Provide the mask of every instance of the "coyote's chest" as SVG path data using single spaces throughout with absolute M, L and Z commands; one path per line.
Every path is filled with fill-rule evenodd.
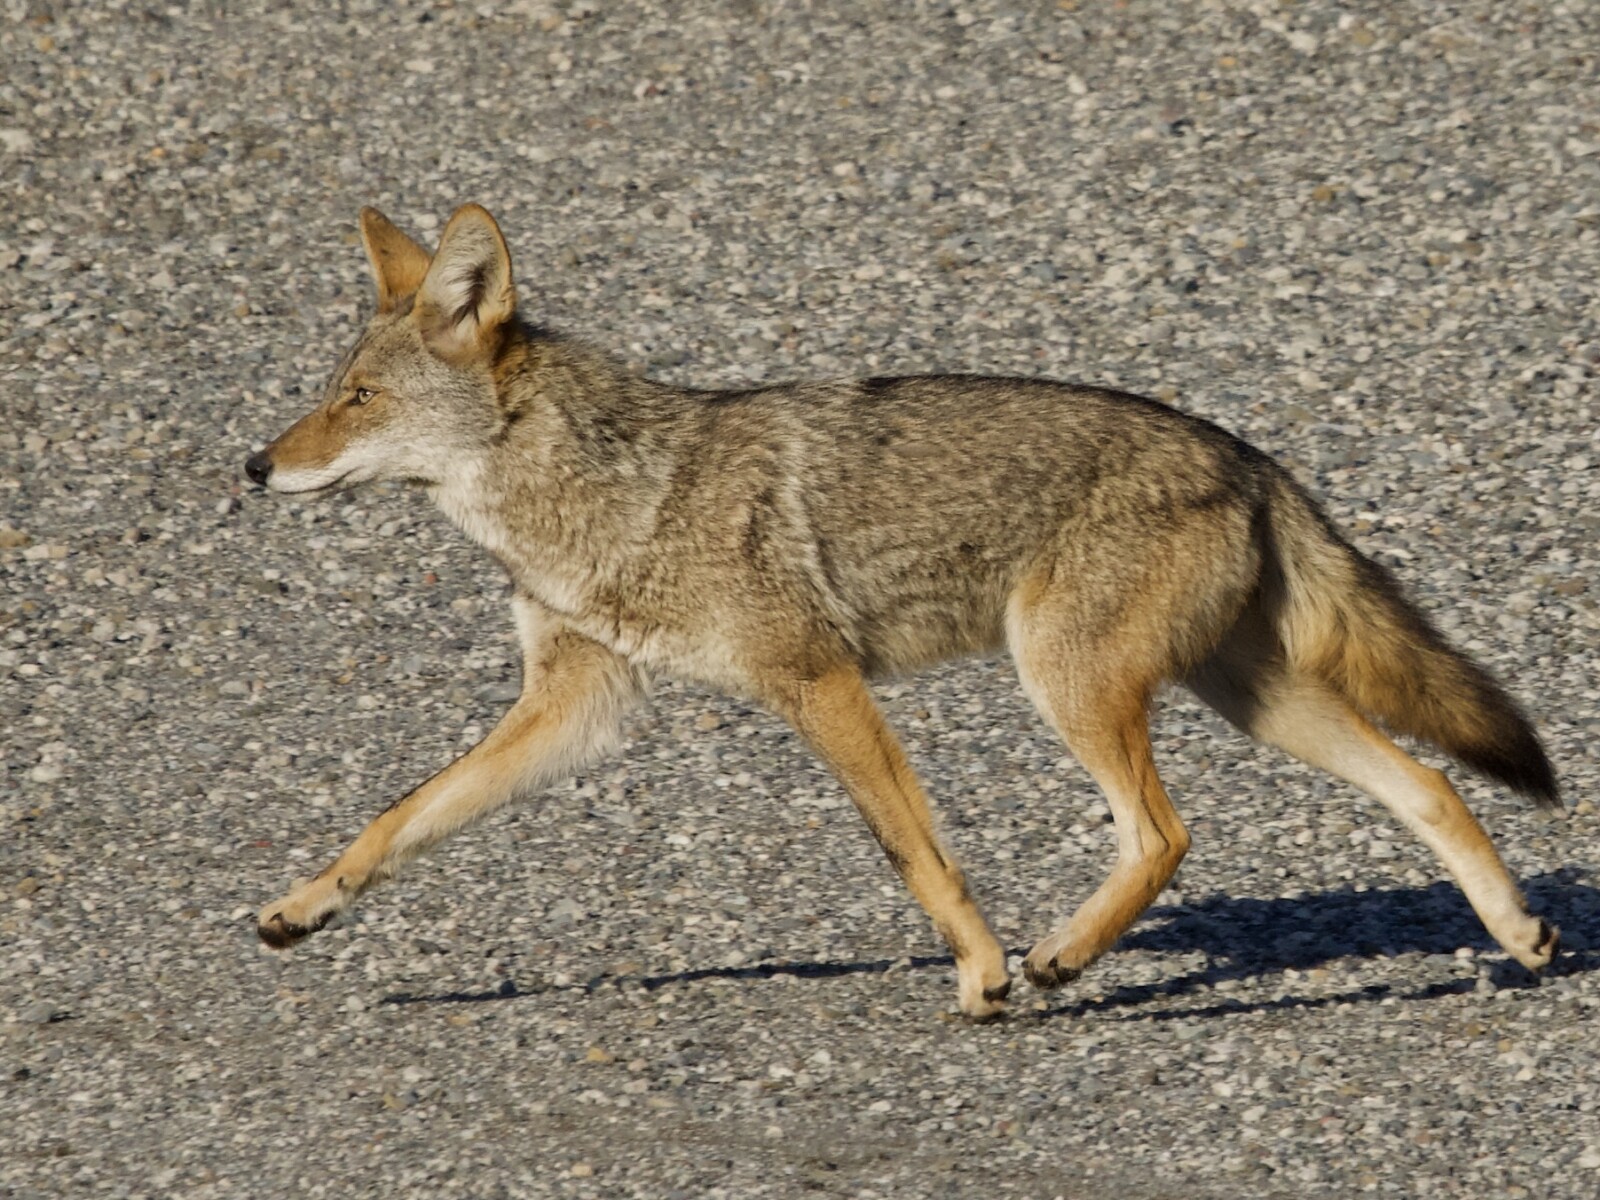
M 503 511 L 466 487 L 439 487 L 432 496 L 449 518 L 472 540 L 490 552 L 507 570 L 519 593 L 530 597 L 578 632 L 632 662 L 664 673 L 732 688 L 736 683 L 731 650 L 725 639 L 650 587 L 630 578 L 617 564 L 609 564 L 566 546 L 544 544 L 544 539 L 530 537 L 506 520 Z
M 668 605 L 654 604 L 647 592 L 592 579 L 579 584 L 569 572 L 531 573 L 517 576 L 517 586 L 556 614 L 572 629 L 635 664 L 651 671 L 743 694 L 749 685 L 738 669 L 731 642 L 722 631 Z

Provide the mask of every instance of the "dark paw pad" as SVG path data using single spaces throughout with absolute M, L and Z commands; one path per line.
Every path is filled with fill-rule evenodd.
M 1082 974 L 1082 969 L 1063 966 L 1056 958 L 1041 966 L 1037 965 L 1030 960 L 1024 961 L 1024 970 L 1031 984 L 1043 990 L 1053 989 L 1076 979 Z
M 258 935 L 265 944 L 275 949 L 284 949 L 311 934 L 320 931 L 327 923 L 330 917 L 324 916 L 309 926 L 296 924 L 288 921 L 278 912 L 258 925 Z

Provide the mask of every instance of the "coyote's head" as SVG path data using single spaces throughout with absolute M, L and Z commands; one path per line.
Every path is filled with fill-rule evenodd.
M 361 211 L 360 229 L 376 282 L 378 310 L 328 382 L 321 404 L 247 461 L 244 470 L 253 481 L 283 492 L 309 492 L 372 479 L 405 479 L 436 485 L 481 453 L 501 427 L 493 369 L 515 327 L 515 295 L 507 246 L 493 217 L 480 206 L 458 208 L 432 256 L 372 207 Z

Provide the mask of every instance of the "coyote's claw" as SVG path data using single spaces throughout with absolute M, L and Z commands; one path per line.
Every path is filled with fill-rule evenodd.
M 1007 972 L 1003 951 L 996 945 L 980 958 L 976 956 L 960 965 L 959 1006 L 963 1015 L 973 1022 L 982 1023 L 996 1020 L 1004 1016 L 1005 1002 L 1011 988 L 1011 981 Z

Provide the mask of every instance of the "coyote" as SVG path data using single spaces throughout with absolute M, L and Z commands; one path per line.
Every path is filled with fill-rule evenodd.
M 1166 681 L 1185 685 L 1237 727 L 1374 795 L 1435 852 L 1504 950 L 1531 970 L 1551 962 L 1558 930 L 1530 912 L 1488 837 L 1442 772 L 1416 763 L 1377 726 L 1421 739 L 1552 810 L 1561 811 L 1553 771 L 1529 721 L 1490 675 L 1451 647 L 1381 568 L 1351 546 L 1281 466 L 1213 424 L 1136 395 L 1036 379 L 951 376 L 875 378 L 718 391 L 685 390 L 636 377 L 600 353 L 520 318 L 506 241 L 490 213 L 473 204 L 454 212 L 432 255 L 370 207 L 359 223 L 377 287 L 377 312 L 336 370 L 318 406 L 245 464 L 250 480 L 284 493 L 310 493 L 375 479 L 414 480 L 508 571 L 524 663 L 521 696 L 483 742 L 381 814 L 326 870 L 260 911 L 259 936 L 280 949 L 311 933 L 413 856 L 496 807 L 574 771 L 604 748 L 658 671 L 765 704 L 788 721 L 832 770 L 955 958 L 960 1011 L 976 1020 L 999 1016 L 1010 987 L 1007 960 L 945 845 L 909 762 L 869 695 L 868 680 L 962 655 L 1008 649 L 1025 692 L 1106 794 L 1119 843 L 1114 868 L 1085 904 L 1033 947 L 1022 968 L 1039 988 L 1068 982 L 1109 949 L 1169 882 L 1191 842 L 1156 773 L 1146 721 L 1153 692 Z

